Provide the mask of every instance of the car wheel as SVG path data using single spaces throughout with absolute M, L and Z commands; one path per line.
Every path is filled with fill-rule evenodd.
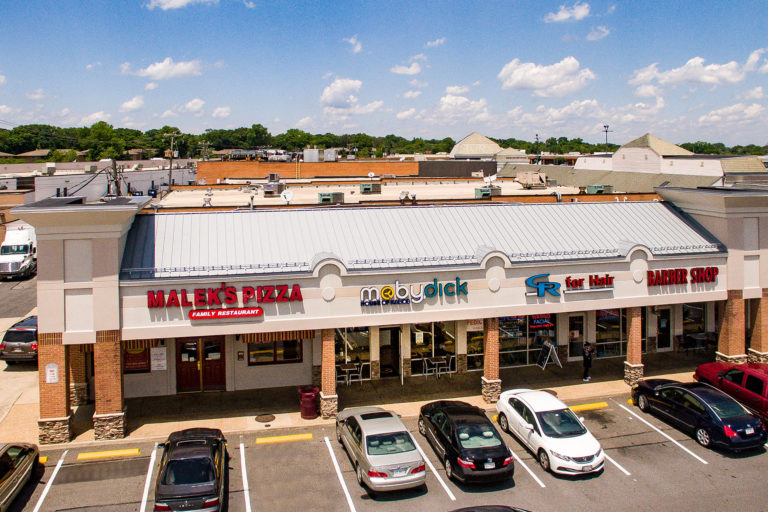
M 362 471 L 358 463 L 357 465 L 356 463 L 355 468 L 357 481 L 360 486 L 364 486 Z
M 423 436 L 426 436 L 426 428 L 423 417 L 419 417 L 418 422 L 418 429 L 419 433 Z
M 509 426 L 508 421 L 504 413 L 500 413 L 498 417 L 498 420 L 500 428 L 505 432 L 509 433 Z
M 539 452 L 538 457 L 539 463 L 542 468 L 546 471 L 550 471 L 550 461 L 548 456 L 545 450 L 541 449 Z
M 698 427 L 696 431 L 696 439 L 699 444 L 704 447 L 709 447 L 711 443 L 711 438 L 710 434 L 707 429 L 702 427 Z
M 648 399 L 644 394 L 640 394 L 638 397 L 638 406 L 641 411 L 646 412 L 648 411 L 650 407 L 649 404 Z
M 15 361 L 6 360 L 6 364 L 9 366 L 14 364 L 17 362 Z
M 446 476 L 449 480 L 453 479 L 453 469 L 452 464 L 449 458 L 445 457 L 447 458 L 444 461 L 444 467 L 446 475 Z

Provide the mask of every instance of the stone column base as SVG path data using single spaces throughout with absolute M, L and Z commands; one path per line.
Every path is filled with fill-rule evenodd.
M 119 413 L 99 414 L 94 414 L 93 418 L 94 428 L 94 436 L 96 440 L 106 440 L 121 439 L 125 437 L 127 432 L 127 420 L 125 410 Z
M 556 345 L 556 349 L 558 357 L 562 365 L 568 365 L 568 355 L 569 345 Z
M 456 357 L 456 369 L 457 373 L 466 373 L 468 370 L 468 361 L 467 354 L 458 354 Z
M 320 411 L 323 419 L 336 418 L 338 411 L 338 395 L 326 395 L 320 392 Z
M 380 378 L 380 362 L 379 360 L 375 360 L 370 362 L 371 375 L 371 379 L 374 380 L 379 380 Z
M 320 387 L 322 380 L 322 366 L 318 365 L 312 365 L 312 385 Z
M 39 444 L 49 444 L 66 443 L 70 441 L 73 435 L 72 426 L 72 416 L 71 414 L 66 417 L 60 418 L 46 418 L 38 420 L 39 436 Z
M 401 370 L 404 378 L 408 378 L 411 377 L 412 373 L 411 366 L 411 359 L 409 358 L 404 358 L 402 364 L 402 366 Z
M 487 379 L 484 375 L 481 379 L 481 389 L 483 400 L 487 403 L 496 403 L 498 400 L 501 393 L 501 379 Z
M 731 355 L 722 354 L 721 352 L 717 351 L 715 354 L 715 360 L 719 362 L 723 362 L 735 364 L 743 364 L 747 362 L 747 354 Z
M 768 363 L 768 352 L 759 352 L 755 350 L 750 348 L 748 350 L 747 359 L 749 363 Z
M 632 364 L 626 361 L 624 363 L 624 382 L 630 386 L 632 386 L 637 383 L 637 381 L 643 378 L 644 374 L 644 364 Z
M 88 387 L 87 383 L 70 383 L 70 405 L 84 405 L 88 403 L 89 399 L 88 391 Z

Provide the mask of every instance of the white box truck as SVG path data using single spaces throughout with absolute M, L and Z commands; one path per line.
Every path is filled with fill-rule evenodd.
M 35 230 L 32 226 L 26 225 L 21 225 L 17 227 L 9 227 L 6 232 L 5 238 L 0 247 L 0 277 L 6 278 L 19 277 L 29 277 L 36 271 L 37 265 L 37 246 Z

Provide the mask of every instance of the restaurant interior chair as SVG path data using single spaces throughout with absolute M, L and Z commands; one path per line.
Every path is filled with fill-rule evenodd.
M 363 367 L 363 363 L 355 363 L 355 369 L 348 373 L 349 384 L 355 381 L 359 381 L 362 385 L 363 377 L 362 379 Z
M 428 357 L 423 358 L 424 370 L 424 375 L 426 379 L 429 375 L 437 375 L 437 367 L 431 362 L 430 361 Z
M 336 367 L 336 383 L 348 383 L 347 380 L 347 376 L 346 372 L 341 369 L 341 365 L 337 364 Z

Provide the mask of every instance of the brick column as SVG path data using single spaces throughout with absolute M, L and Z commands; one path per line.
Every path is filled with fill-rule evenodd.
M 89 398 L 86 373 L 85 356 L 84 345 L 67 345 L 69 361 L 70 395 L 70 401 L 72 405 L 83 405 L 87 403 Z
M 628 318 L 629 324 L 628 329 L 627 358 L 624 364 L 624 380 L 630 387 L 643 377 L 644 371 L 644 366 L 642 363 L 642 319 L 640 307 L 628 308 Z
M 499 377 L 499 325 L 498 318 L 489 318 L 484 320 L 484 374 L 481 380 L 482 395 L 485 403 L 493 403 L 497 402 L 501 391 L 501 381 Z
M 322 417 L 326 419 L 336 416 L 338 411 L 338 396 L 336 392 L 335 350 L 335 336 L 334 329 L 323 329 L 321 334 L 322 338 L 321 355 L 322 358 L 320 404 Z
M 747 357 L 745 353 L 745 306 L 742 290 L 729 290 L 727 301 L 723 315 L 718 343 L 718 349 L 716 353 L 716 360 L 719 361 L 735 363 L 743 363 L 747 361 Z
M 748 351 L 748 362 L 768 363 L 768 289 L 762 289 L 762 298 L 756 301 L 757 305 L 751 341 L 751 347 Z
M 108 331 L 97 331 L 96 335 L 97 339 L 94 349 L 95 397 L 94 431 L 96 440 L 120 439 L 126 436 L 127 424 L 124 403 L 124 382 L 122 368 L 122 349 L 119 330 L 110 330 Z
M 70 441 L 73 433 L 72 428 L 72 414 L 70 407 L 68 358 L 68 348 L 62 344 L 62 333 L 38 333 L 38 340 L 39 396 L 40 418 L 38 422 L 40 444 L 64 443 Z M 57 382 L 48 382 L 49 379 Z

